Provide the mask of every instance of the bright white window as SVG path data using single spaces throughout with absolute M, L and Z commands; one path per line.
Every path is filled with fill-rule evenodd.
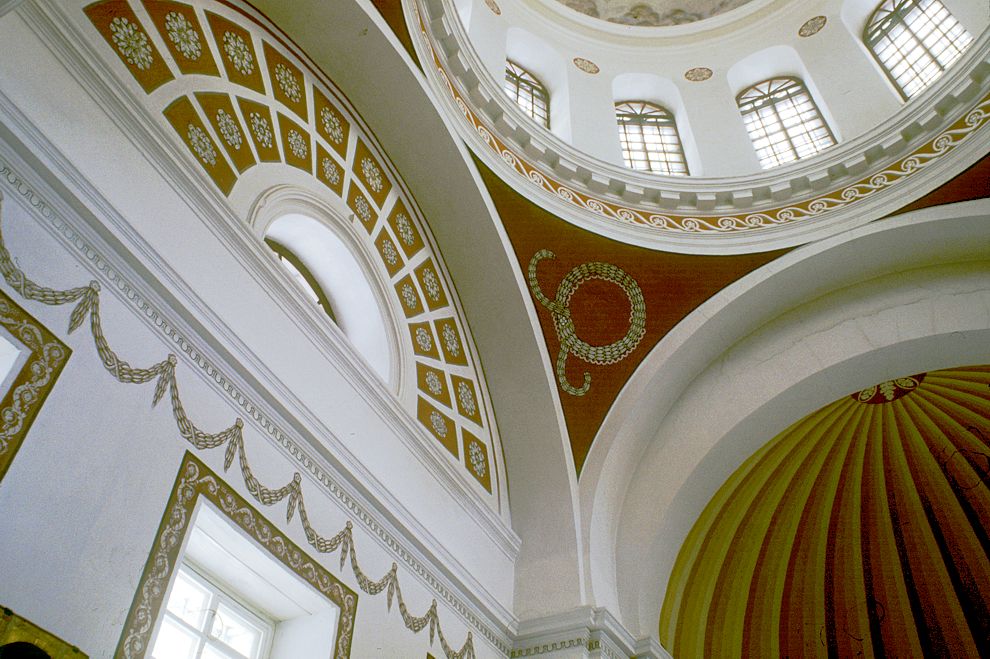
M 685 175 L 689 173 L 674 116 L 666 109 L 658 105 L 644 101 L 625 101 L 615 105 L 616 116 L 622 150 L 626 166 L 633 169 L 668 175 Z
M 298 272 L 301 286 L 316 294 L 318 302 L 347 337 L 355 348 L 385 381 L 389 381 L 392 355 L 387 327 L 370 279 L 358 259 L 342 238 L 320 222 L 308 216 L 293 213 L 282 216 L 269 226 L 265 239 L 279 256 L 291 262 L 290 274 Z
M 511 60 L 506 60 L 504 90 L 527 115 L 545 127 L 549 129 L 549 94 L 544 84 L 528 71 Z
M 340 609 L 245 535 L 225 516 L 208 504 L 200 502 L 197 507 L 159 616 L 151 643 L 153 659 L 332 659 Z
M 268 657 L 274 630 L 274 622 L 251 610 L 221 587 L 188 564 L 183 564 L 178 571 L 167 600 L 165 613 L 156 640 L 153 652 L 153 659 L 264 659 Z
M 814 155 L 835 144 L 834 137 L 808 90 L 800 80 L 790 77 L 781 77 L 763 81 L 741 92 L 737 98 L 738 106 L 762 167 L 767 169 Z
M 972 36 L 958 22 L 939 0 L 885 0 L 876 9 L 867 24 L 864 36 L 865 42 L 905 98 L 912 97 L 940 77 L 948 67 L 956 61 L 973 41 Z

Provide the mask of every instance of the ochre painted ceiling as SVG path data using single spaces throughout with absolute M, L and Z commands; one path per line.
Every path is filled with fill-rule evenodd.
M 583 264 L 604 263 L 627 273 L 640 289 L 645 307 L 645 332 L 628 355 L 612 364 L 592 364 L 570 352 L 565 363 L 566 382 L 572 387 L 581 388 L 586 371 L 591 379 L 584 395 L 569 393 L 558 379 L 557 386 L 567 426 L 576 467 L 579 472 L 595 436 L 620 390 L 647 354 L 676 323 L 725 286 L 779 256 L 783 251 L 737 256 L 696 256 L 659 252 L 620 243 L 579 228 L 538 207 L 511 188 L 481 162 L 475 160 L 504 225 L 523 273 L 527 273 L 534 255 L 547 249 L 556 256 L 538 261 L 536 271 L 539 287 L 548 300 L 555 301 L 562 280 Z M 576 336 L 595 347 L 621 341 L 629 331 L 632 304 L 621 286 L 586 273 L 567 305 Z M 531 290 L 551 361 L 557 361 L 562 345 L 552 312 Z
M 846 397 L 804 418 L 771 440 L 736 471 L 711 500 L 683 544 L 669 582 L 660 623 L 660 640 L 676 657 L 974 657 L 990 655 L 990 365 L 929 372 L 886 382 Z

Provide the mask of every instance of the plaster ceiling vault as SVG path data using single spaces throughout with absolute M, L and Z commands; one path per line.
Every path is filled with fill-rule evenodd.
M 379 379 L 356 354 L 341 351 L 365 388 L 394 406 L 409 453 L 381 449 L 372 421 L 358 420 L 345 440 L 358 491 L 380 515 L 409 533 L 411 551 L 383 538 L 381 545 L 434 566 L 416 574 L 431 597 L 460 597 L 453 613 L 465 647 L 481 656 L 672 657 L 977 655 L 986 652 L 989 626 L 990 283 L 990 22 L 981 0 L 946 0 L 973 32 L 974 44 L 946 76 L 909 102 L 900 98 L 858 41 L 874 0 L 292 0 L 26 0 L 9 15 L 39 37 L 73 76 L 85 70 L 100 120 L 119 119 L 129 140 L 147 146 L 204 199 L 203 230 L 265 282 L 263 291 L 296 325 L 347 344 L 336 328 L 304 316 L 262 241 L 270 224 L 286 214 L 325 215 L 366 274 L 386 326 L 393 367 Z M 745 134 L 733 135 L 739 82 L 779 65 L 782 74 L 807 76 L 839 138 L 835 149 L 801 162 L 762 172 Z M 614 100 L 651 89 L 700 136 L 684 158 L 705 167 L 694 177 L 653 176 L 622 167 L 614 126 Z M 505 58 L 529 52 L 552 80 L 551 97 L 568 104 L 564 129 L 542 130 L 506 101 L 500 85 Z M 244 350 L 273 356 L 272 397 L 300 383 L 307 404 L 335 396 L 318 378 L 292 380 L 295 353 L 260 333 Z M 180 239 L 151 221 L 140 225 L 167 255 Z M 418 498 L 415 477 L 443 484 L 444 497 Z M 237 307 L 227 290 L 205 298 Z M 172 257 L 195 277 L 207 268 Z
M 564 5 L 592 17 L 618 24 L 651 27 L 679 25 L 707 19 L 745 5 L 752 0 L 709 0 L 685 2 L 681 0 L 556 0 Z
M 668 590 L 660 623 L 662 643 L 677 657 L 748 656 L 929 656 L 984 657 L 990 648 L 990 559 L 988 482 L 990 478 L 990 366 L 974 366 L 909 375 L 868 387 L 814 412 L 769 441 L 726 481 L 697 521 L 680 552 Z

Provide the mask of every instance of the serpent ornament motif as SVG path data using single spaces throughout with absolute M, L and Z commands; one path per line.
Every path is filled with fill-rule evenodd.
M 566 392 L 575 396 L 584 396 L 590 388 L 591 376 L 585 371 L 582 386 L 575 387 L 567 379 L 565 370 L 567 357 L 573 355 L 586 362 L 598 365 L 610 365 L 625 359 L 640 343 L 645 334 L 646 308 L 644 297 L 638 284 L 630 275 L 617 266 L 602 262 L 587 262 L 575 267 L 561 280 L 553 301 L 544 294 L 538 282 L 537 273 L 538 264 L 541 260 L 556 258 L 551 250 L 543 249 L 535 253 L 528 265 L 528 283 L 536 300 L 551 313 L 560 346 L 556 362 L 556 373 L 560 387 Z M 607 345 L 595 346 L 579 338 L 571 316 L 569 305 L 573 295 L 583 283 L 596 279 L 616 284 L 624 291 L 630 303 L 629 327 L 624 337 Z

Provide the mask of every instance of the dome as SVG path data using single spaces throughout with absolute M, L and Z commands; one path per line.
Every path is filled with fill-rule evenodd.
M 707 0 L 699 2 L 685 2 L 681 0 L 557 0 L 561 4 L 592 17 L 618 24 L 651 27 L 681 25 L 707 19 L 745 5 L 752 0 Z
M 967 117 L 990 89 L 984 66 L 990 50 L 986 34 L 987 16 L 964 2 L 932 5 L 949 18 L 943 36 L 951 75 L 928 75 L 917 85 L 892 75 L 899 65 L 880 60 L 883 34 L 910 5 L 859 0 L 826 0 L 813 4 L 777 0 L 690 3 L 700 20 L 655 29 L 600 20 L 605 3 L 564 4 L 553 0 L 513 2 L 458 0 L 424 7 L 423 29 L 413 33 L 428 55 L 425 76 L 451 112 L 460 135 L 495 173 L 542 208 L 579 226 L 620 241 L 667 251 L 714 254 L 766 251 L 808 242 L 876 219 L 881 198 L 913 198 L 937 168 L 933 161 L 962 143 L 957 128 L 969 125 Z M 655 141 L 675 142 L 684 166 L 671 171 L 641 167 L 617 127 L 616 105 L 628 101 L 645 101 L 669 113 L 670 136 Z M 544 115 L 536 122 L 505 91 L 507 61 L 524 70 L 545 90 Z M 633 3 L 606 3 L 609 10 L 626 11 Z M 791 95 L 774 117 L 775 100 Z

